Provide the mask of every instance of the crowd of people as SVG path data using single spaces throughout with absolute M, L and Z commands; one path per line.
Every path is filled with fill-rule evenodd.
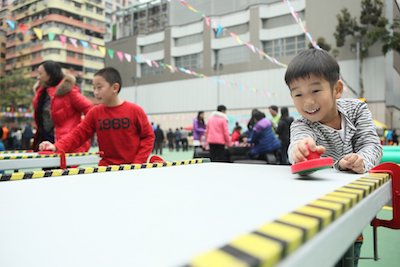
M 162 155 L 163 147 L 168 147 L 169 151 L 189 151 L 189 141 L 191 132 L 188 131 L 182 128 L 184 127 L 176 128 L 174 132 L 170 127 L 165 135 L 164 131 L 159 124 L 153 127 L 154 132 L 155 136 L 155 140 L 153 149 L 153 153 L 157 154 Z

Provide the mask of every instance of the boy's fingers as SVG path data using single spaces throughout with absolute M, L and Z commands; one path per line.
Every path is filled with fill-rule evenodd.
M 305 158 L 303 154 L 298 150 L 297 149 L 294 153 L 293 159 L 295 163 L 300 162 L 305 160 Z
M 316 151 L 320 154 L 321 154 L 325 153 L 326 149 L 324 146 L 316 146 Z
M 305 144 L 304 145 L 307 150 L 307 154 L 305 155 L 308 155 L 308 150 L 313 151 L 313 152 L 316 151 L 316 146 L 315 141 L 311 138 L 307 138 L 303 141 L 305 141 Z

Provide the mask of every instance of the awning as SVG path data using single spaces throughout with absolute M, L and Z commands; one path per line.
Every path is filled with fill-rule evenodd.
M 389 127 L 383 123 L 376 120 L 373 120 L 374 124 L 377 129 L 385 129 L 383 128 L 387 129 Z

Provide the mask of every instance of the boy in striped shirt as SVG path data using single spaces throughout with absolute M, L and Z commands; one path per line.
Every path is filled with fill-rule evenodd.
M 291 126 L 291 142 L 288 150 L 289 162 L 294 163 L 304 161 L 310 150 L 322 153 L 326 156 L 332 157 L 335 161 L 334 167 L 338 170 L 343 170 L 358 173 L 365 173 L 380 162 L 382 155 L 382 147 L 374 125 L 371 113 L 368 108 L 366 103 L 356 99 L 340 99 L 343 91 L 343 82 L 339 79 L 340 69 L 335 59 L 325 51 L 317 49 L 309 49 L 298 54 L 290 63 L 285 75 L 285 80 L 289 88 L 295 107 L 302 117 L 294 121 Z
M 335 162 L 334 166 L 336 170 L 363 173 L 368 171 L 380 162 L 382 155 L 382 147 L 374 125 L 371 113 L 368 108 L 366 103 L 356 99 L 340 99 L 343 91 L 343 84 L 340 78 L 340 68 L 336 61 L 328 52 L 318 49 L 309 49 L 298 54 L 290 63 L 285 75 L 285 81 L 289 88 L 295 107 L 302 117 L 294 121 L 291 125 L 290 143 L 288 153 L 290 163 L 296 163 L 306 160 L 310 150 L 315 151 L 333 158 Z M 354 244 L 354 266 L 357 266 L 363 239 L 361 234 Z M 340 262 L 335 266 L 341 266 Z

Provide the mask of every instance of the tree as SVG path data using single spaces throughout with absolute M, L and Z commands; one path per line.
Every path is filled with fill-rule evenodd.
M 28 109 L 31 105 L 33 97 L 33 92 L 32 88 L 36 80 L 29 78 L 25 77 L 22 71 L 15 71 L 0 78 L 0 96 L 1 94 L 0 103 L 0 107 L 10 107 L 15 110 L 19 108 L 24 108 Z
M 368 55 L 368 49 L 378 41 L 382 41 L 382 51 L 385 55 L 390 50 L 400 51 L 400 43 L 399 45 L 400 36 L 399 33 L 388 29 L 399 29 L 399 21 L 395 21 L 390 27 L 388 21 L 382 14 L 383 12 L 383 4 L 381 0 L 363 0 L 361 4 L 361 12 L 359 20 L 355 17 L 352 17 L 348 10 L 346 8 L 341 10 L 341 13 L 337 15 L 338 23 L 334 35 L 336 39 L 336 43 L 337 47 L 342 47 L 347 42 L 346 37 L 351 36 L 351 45 L 356 51 L 357 55 L 359 79 L 359 97 L 364 97 L 364 88 L 362 76 L 362 67 L 364 58 Z

